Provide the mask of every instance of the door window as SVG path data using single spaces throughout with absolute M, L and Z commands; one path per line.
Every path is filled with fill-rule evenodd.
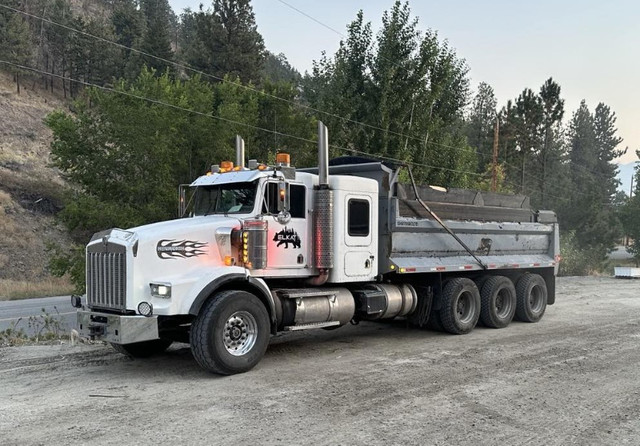
M 304 185 L 290 184 L 289 189 L 289 193 L 290 213 L 292 218 L 306 218 L 306 188 Z M 264 199 L 263 212 L 272 215 L 278 215 L 278 183 L 271 182 L 267 184 Z
M 348 235 L 352 237 L 365 237 L 369 236 L 370 230 L 370 206 L 369 201 L 360 199 L 349 199 L 348 204 Z

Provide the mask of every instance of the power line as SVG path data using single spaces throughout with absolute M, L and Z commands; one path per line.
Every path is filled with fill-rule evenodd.
M 119 48 L 133 52 L 146 57 L 151 58 L 176 67 L 222 82 L 228 83 L 279 101 L 298 107 L 354 124 L 376 130 L 402 138 L 410 139 L 424 144 L 423 139 L 419 137 L 408 135 L 388 129 L 355 120 L 330 112 L 326 111 L 272 94 L 247 85 L 211 74 L 198 69 L 190 65 L 177 62 L 151 54 L 142 50 L 127 46 L 109 39 L 95 35 L 79 29 L 18 9 L 0 3 L 0 7 L 55 26 L 113 45 Z M 426 145 L 436 146 L 461 151 L 466 149 L 458 147 L 432 142 L 428 142 Z M 305 14 L 285 2 L 281 2 L 303 14 Z M 486 155 L 479 153 L 476 149 L 474 151 L 477 155 L 485 157 Z M 326 27 L 337 33 L 337 31 L 328 26 Z
M 323 27 L 333 32 L 346 40 L 348 38 L 345 35 L 307 13 L 295 7 L 289 3 L 283 0 L 276 0 L 280 3 L 286 6 L 311 20 Z M 608 179 L 609 177 L 602 173 L 592 171 L 583 166 L 578 164 L 577 166 L 592 174 Z M 437 143 L 429 143 L 431 144 L 443 147 L 452 149 L 461 150 L 461 148 L 455 147 Z M 487 158 L 491 155 L 479 153 L 481 152 L 476 149 L 475 152 L 478 155 Z M 397 61 L 392 60 L 384 58 L 389 61 L 394 65 L 399 66 Z M 529 175 L 528 172 L 524 174 L 531 177 L 529 178 L 541 179 L 537 177 Z M 516 167 L 515 165 L 511 165 L 512 167 Z
M 243 126 L 251 129 L 289 137 L 303 142 L 316 143 L 315 141 L 300 137 L 248 124 L 238 121 L 191 109 L 184 108 L 170 103 L 139 95 L 109 87 L 92 83 L 45 71 L 35 68 L 19 64 L 4 60 L 0 60 L 1 63 L 25 70 L 71 82 L 113 93 L 149 102 L 158 105 L 166 106 L 171 108 L 206 117 L 232 124 Z
M 403 138 L 414 140 L 426 145 L 442 147 L 462 152 L 467 150 L 466 148 L 431 142 L 425 143 L 422 138 L 408 135 L 361 122 L 280 97 L 238 82 L 216 76 L 197 69 L 187 64 L 183 64 L 163 58 L 75 28 L 6 5 L 0 4 L 2 8 L 21 14 L 115 46 L 184 69 L 221 82 L 226 82 L 268 97 L 341 120 Z M 301 141 L 315 144 L 315 141 L 269 129 L 253 126 L 240 122 L 180 107 L 167 103 L 102 86 L 88 82 L 70 78 L 24 66 L 13 64 L 17 67 L 88 86 L 148 101 L 159 105 L 163 105 L 226 122 L 281 136 L 285 136 Z M 476 176 L 484 176 L 484 173 L 466 171 L 414 162 L 410 162 L 382 155 L 377 155 L 362 151 L 332 145 L 331 147 L 344 152 L 369 156 L 397 163 Z M 341 36 L 347 38 L 343 34 L 283 0 L 277 1 Z M 540 181 L 544 184 L 549 184 L 540 178 L 525 171 L 526 176 Z M 606 177 L 605 174 L 593 172 L 583 166 L 575 164 L 579 167 L 592 174 Z M 478 156 L 486 158 L 490 156 L 468 146 Z M 520 168 L 505 161 L 504 164 L 516 168 Z M 7 64 L 12 64 L 8 61 L 0 61 Z M 554 197 L 548 193 L 547 196 Z
M 280 136 L 287 137 L 303 142 L 317 145 L 317 141 L 257 126 L 199 111 L 178 106 L 170 103 L 105 86 L 72 78 L 4 60 L 0 60 L 0 63 L 12 66 L 20 69 L 37 73 L 42 75 L 51 76 L 56 78 L 113 93 L 141 100 L 157 105 L 164 106 L 228 123 Z M 408 165 L 414 167 L 421 167 L 477 176 L 483 175 L 476 172 L 466 171 L 420 163 L 411 162 L 382 155 L 378 155 L 354 149 L 334 145 L 330 145 L 331 148 L 345 152 L 354 154 L 363 155 L 404 165 Z
M 347 40 L 347 36 L 346 36 L 340 32 L 328 25 L 320 21 L 308 14 L 301 10 L 282 0 L 276 0 L 278 1 L 291 9 L 308 18 L 316 23 L 337 34 L 343 38 Z
M 163 106 L 227 123 L 242 126 L 247 128 L 294 139 L 303 142 L 317 145 L 317 141 L 257 126 L 226 118 L 221 117 L 191 109 L 184 108 L 173 104 L 105 86 L 100 85 L 48 72 L 35 68 L 0 59 L 0 63 L 24 70 L 33 72 L 86 86 L 96 88 L 108 92 L 148 102 L 155 105 Z M 484 173 L 480 173 L 431 165 L 422 163 L 409 162 L 395 158 L 381 155 L 377 155 L 354 149 L 334 145 L 330 145 L 331 148 L 353 154 L 362 155 L 413 167 L 422 167 L 430 169 L 439 170 L 474 176 L 484 176 Z M 547 193 L 547 196 L 563 200 L 569 201 L 570 197 L 561 197 Z M 587 194 L 575 190 L 572 192 L 587 196 Z

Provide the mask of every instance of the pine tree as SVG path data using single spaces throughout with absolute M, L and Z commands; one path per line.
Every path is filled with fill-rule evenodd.
M 615 124 L 617 118 L 607 105 L 600 103 L 596 107 L 594 115 L 594 127 L 597 155 L 597 161 L 596 172 L 605 181 L 602 185 L 603 195 L 607 200 L 611 200 L 614 196 L 618 188 L 619 182 L 616 178 L 618 171 L 618 167 L 612 161 L 626 153 L 627 149 L 620 149 L 616 148 L 622 143 L 622 138 L 616 135 L 617 131 Z
M 370 24 L 365 22 L 361 11 L 348 28 L 348 34 L 333 57 L 325 56 L 315 63 L 312 75 L 304 79 L 304 97 L 315 107 L 349 119 L 321 116 L 332 123 L 332 139 L 337 145 L 416 164 L 413 172 L 419 180 L 446 186 L 469 186 L 474 181 L 477 162 L 473 149 L 468 146 L 464 132 L 463 111 L 467 101 L 468 89 L 467 66 L 447 44 L 439 41 L 436 33 L 430 30 L 419 32 L 417 19 L 412 18 L 408 4 L 396 0 L 390 11 L 384 12 L 382 28 L 376 37 L 372 37 Z
M 542 142 L 543 120 L 544 116 L 542 103 L 540 97 L 534 93 L 531 89 L 527 88 L 519 95 L 515 103 L 514 117 L 515 137 L 517 148 L 521 158 L 520 179 L 520 192 L 524 194 L 527 188 L 526 180 L 532 176 L 527 174 L 527 160 L 539 151 Z
M 298 85 L 301 80 L 301 75 L 288 61 L 284 53 L 276 54 L 266 51 L 265 59 L 261 75 L 261 78 L 266 79 L 272 82 L 279 82 L 281 81 L 288 82 Z
M 471 147 L 475 148 L 478 153 L 478 167 L 479 171 L 483 171 L 488 163 L 492 162 L 494 131 L 497 114 L 496 110 L 497 102 L 493 88 L 485 82 L 481 82 L 478 86 L 478 90 L 473 100 L 467 121 L 467 139 Z
M 563 149 L 561 129 L 561 124 L 564 113 L 564 100 L 560 98 L 561 87 L 550 77 L 541 87 L 539 95 L 542 104 L 543 118 L 543 128 L 542 143 L 539 152 L 535 154 L 533 174 L 538 179 L 537 192 L 537 199 L 543 209 L 548 208 L 550 202 L 547 190 L 553 183 L 557 186 L 559 181 L 562 181 L 563 173 Z
M 0 58 L 21 65 L 28 65 L 32 57 L 31 35 L 29 27 L 23 16 L 17 13 L 5 14 L 0 15 L 0 29 L 5 29 L 0 34 Z M 13 72 L 16 84 L 17 93 L 20 94 L 21 90 L 20 80 L 20 76 L 23 70 L 13 67 L 9 70 Z
M 617 148 L 621 140 L 615 136 L 616 130 L 614 126 L 615 119 L 609 108 L 600 103 L 598 107 L 597 117 L 591 114 L 584 99 L 571 120 L 569 134 L 569 154 L 572 188 L 567 195 L 569 199 L 564 207 L 559 210 L 560 223 L 568 229 L 573 230 L 579 247 L 590 250 L 598 261 L 602 261 L 621 234 L 621 226 L 613 206 L 614 193 L 617 183 L 615 178 L 616 168 L 609 163 L 620 152 Z
M 154 69 L 159 76 L 167 70 L 172 69 L 172 64 L 158 59 L 159 58 L 169 61 L 173 60 L 174 54 L 171 46 L 172 36 L 172 18 L 173 12 L 167 0 L 140 0 L 140 9 L 144 18 L 145 29 L 140 47 L 141 50 L 155 57 L 144 57 L 143 60 L 147 66 Z
M 265 56 L 264 40 L 258 31 L 253 10 L 248 0 L 214 0 L 213 5 L 213 10 L 206 11 L 201 8 L 198 12 L 185 11 L 182 17 L 181 35 L 180 39 L 182 55 L 187 63 L 200 70 L 221 78 L 227 75 L 238 78 L 244 82 L 258 83 L 261 78 L 261 72 Z
M 145 33 L 145 21 L 142 13 L 138 10 L 135 0 L 115 0 L 111 20 L 115 36 L 115 40 L 120 44 L 127 48 L 140 49 L 142 44 L 142 40 Z M 118 78 L 122 77 L 131 80 L 138 76 L 142 67 L 143 61 L 139 54 L 129 49 L 121 49 L 121 56 L 115 65 L 116 77 Z

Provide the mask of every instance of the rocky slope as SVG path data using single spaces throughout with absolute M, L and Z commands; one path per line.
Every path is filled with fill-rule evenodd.
M 52 135 L 43 122 L 44 117 L 54 109 L 63 107 L 64 103 L 58 98 L 29 83 L 24 84 L 20 96 L 16 91 L 11 75 L 0 72 L 0 279 L 37 280 L 48 276 L 47 266 L 46 244 L 53 242 L 65 245 L 70 242 L 63 228 L 56 226 L 54 216 L 60 208 L 60 194 L 63 183 L 58 172 L 50 166 L 49 147 Z

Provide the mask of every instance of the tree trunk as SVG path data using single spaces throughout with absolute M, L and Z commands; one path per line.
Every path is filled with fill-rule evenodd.
M 66 64 L 64 59 L 63 57 L 62 64 L 62 78 L 63 92 L 63 96 L 66 100 L 67 96 L 67 92 L 65 76 L 66 69 Z
M 50 90 L 52 94 L 54 90 L 54 78 L 53 74 L 55 74 L 55 61 L 52 57 L 51 72 L 52 76 L 50 76 Z
M 524 150 L 522 153 L 522 167 L 521 186 L 521 194 L 524 194 L 525 184 L 525 167 L 526 153 Z

